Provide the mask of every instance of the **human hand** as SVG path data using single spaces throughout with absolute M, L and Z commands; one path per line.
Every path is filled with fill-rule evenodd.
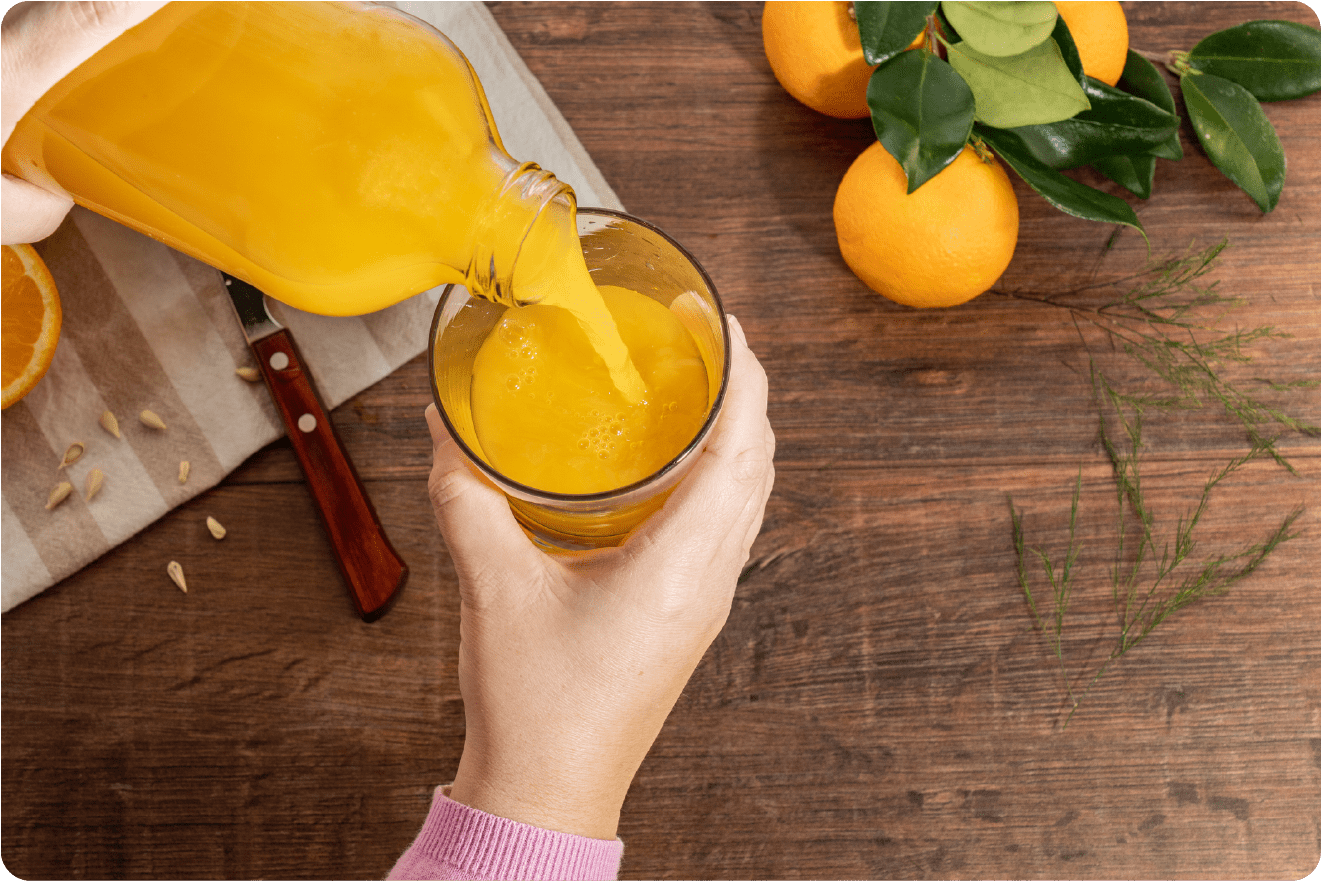
M 110 41 L 163 6 L 163 2 L 36 2 L 18 4 L 7 11 L 0 29 L 0 68 L 4 87 L 0 102 L 0 124 L 5 143 L 22 117 L 47 90 Z M 50 192 L 6 173 L 0 183 L 0 198 L 4 205 L 0 234 L 3 244 L 34 242 L 51 234 L 74 204 L 67 194 Z
M 479 810 L 544 828 L 602 839 L 615 838 L 620 808 L 632 778 L 695 667 L 727 618 L 738 579 L 760 527 L 773 480 L 774 436 L 767 417 L 767 380 L 736 321 L 730 318 L 732 367 L 723 410 L 705 449 L 663 506 L 620 547 L 572 557 L 549 556 L 535 547 L 518 526 L 503 495 L 475 472 L 450 438 L 433 404 L 425 413 L 436 450 L 428 489 L 458 574 L 461 598 L 459 678 L 466 716 L 465 744 L 450 797 Z

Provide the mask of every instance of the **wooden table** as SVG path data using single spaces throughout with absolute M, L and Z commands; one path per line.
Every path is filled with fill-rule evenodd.
M 1080 554 L 1063 649 L 1074 674 L 1095 668 L 1114 641 L 1109 581 L 1117 508 L 1077 327 L 1066 309 L 997 293 L 949 311 L 910 311 L 868 292 L 841 263 L 830 216 L 837 181 L 873 137 L 868 123 L 827 120 L 792 101 L 774 81 L 761 51 L 760 3 L 495 5 L 496 17 L 629 209 L 681 239 L 707 268 L 770 375 L 770 417 L 778 436 L 777 485 L 729 622 L 701 664 L 636 779 L 623 815 L 624 877 L 1303 877 L 1317 865 L 1321 826 L 1321 439 L 1291 434 L 1278 444 L 1298 471 L 1253 461 L 1218 488 L 1202 524 L 1197 559 L 1256 540 L 1300 504 L 1294 537 L 1228 593 L 1181 610 L 1107 672 L 1070 720 L 1058 664 L 1017 583 L 1008 496 L 1023 514 L 1028 543 L 1063 556 L 1073 483 L 1081 474 Z M 335 411 L 334 419 L 412 576 L 404 596 L 380 623 L 355 619 L 287 442 L 272 443 L 219 486 L 3 619 L 3 861 L 20 877 L 381 877 L 415 834 L 434 787 L 452 777 L 465 730 L 455 670 L 459 612 L 454 573 L 425 496 L 431 449 L 421 414 L 430 396 L 422 357 Z M 1233 376 L 1321 380 L 1321 96 L 1267 106 L 1289 158 L 1288 183 L 1277 210 L 1264 216 L 1209 165 L 1184 124 L 1185 160 L 1160 163 L 1155 197 L 1137 206 L 1159 257 L 1230 239 L 1214 278 L 1250 303 L 1234 320 L 1288 331 Z M 1023 214 L 1017 255 L 996 290 L 1047 295 L 1126 273 L 1146 257 L 1139 237 L 1126 231 L 1103 257 L 1112 228 L 1064 217 L 1015 179 Z M 1194 501 L 1206 476 L 1245 449 L 1242 431 L 1211 407 L 1149 418 L 1143 452 L 1145 490 L 1164 530 Z M 1302 4 L 1142 4 L 1126 4 L 1134 47 L 1187 49 L 1205 34 L 1255 17 L 1317 22 Z M 1321 424 L 1321 396 L 1314 388 L 1289 395 L 1294 414 Z M 187 598 L 160 575 L 172 557 L 190 572 Z M 231 527 L 219 545 L 198 527 L 208 514 Z

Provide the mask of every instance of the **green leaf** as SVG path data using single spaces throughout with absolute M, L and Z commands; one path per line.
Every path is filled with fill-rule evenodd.
M 986 55 L 961 42 L 947 46 L 949 62 L 967 82 L 976 99 L 976 119 L 991 126 L 1006 128 L 1052 122 L 1068 118 L 1091 106 L 1078 82 L 1073 78 L 1054 40 L 1047 40 L 1023 54 L 1002 58 Z
M 1177 125 L 1167 140 L 1145 152 L 1100 157 L 1091 162 L 1092 167 L 1100 173 L 1124 187 L 1140 198 L 1149 199 L 1153 189 L 1157 157 L 1175 160 L 1181 159 L 1183 155 Z M 1145 100 L 1172 115 L 1177 113 L 1173 97 L 1162 75 L 1146 58 L 1130 50 L 1127 57 L 1124 71 L 1119 82 L 1120 91 Z M 1085 92 L 1098 83 L 1089 79 L 1085 84 Z
M 1186 108 L 1201 145 L 1212 162 L 1232 181 L 1246 192 L 1264 213 L 1271 211 L 1277 203 L 1284 184 L 1286 162 L 1281 143 L 1256 98 L 1242 86 L 1212 74 L 1194 73 L 1182 76 L 1180 82 Z
M 1046 124 L 1014 128 L 1015 132 L 1038 159 L 1053 168 L 1072 168 L 1092 163 L 1102 157 L 1123 154 L 1145 153 L 1161 147 L 1173 135 L 1177 135 L 1178 117 L 1147 101 L 1089 78 L 1084 90 L 1092 107 L 1068 119 Z
M 1144 199 L 1149 198 L 1153 189 L 1156 157 L 1149 153 L 1142 154 L 1106 156 L 1094 161 L 1092 167 L 1108 178 L 1123 186 L 1135 195 Z
M 1120 82 L 1123 90 L 1152 103 L 1169 113 L 1173 114 L 1177 112 L 1173 96 L 1160 71 L 1149 60 L 1129 49 Z
M 1072 75 L 1082 86 L 1085 82 L 1085 77 L 1082 66 L 1081 58 L 1064 18 L 1059 16 L 1051 35 L 1060 49 L 1061 55 Z
M 910 194 L 954 160 L 967 142 L 973 124 L 974 102 L 972 92 L 952 67 L 931 52 L 920 49 L 903 53 L 878 67 L 869 80 L 867 96 L 876 135 L 885 148 L 904 168 Z
M 1067 177 L 1036 159 L 1014 132 L 978 125 L 973 129 L 1023 180 L 1052 205 L 1070 215 L 1093 221 L 1127 225 L 1137 230 L 1146 238 L 1145 231 L 1133 210 L 1123 199 L 1107 194 Z
M 1170 90 L 1159 70 L 1147 59 L 1129 49 L 1125 66 L 1118 85 L 1121 90 L 1150 102 L 1163 110 L 1177 117 L 1177 110 Z M 1174 161 L 1182 160 L 1183 154 L 1177 127 L 1167 141 L 1158 148 L 1151 151 L 1156 156 Z
M 872 65 L 882 64 L 906 50 L 926 25 L 926 17 L 937 9 L 938 2 L 880 2 L 876 0 L 857 0 L 854 4 L 865 60 Z
M 1053 2 L 980 2 L 976 0 L 955 0 L 944 4 L 945 15 L 970 47 L 986 55 L 1004 57 L 1022 54 L 1040 44 L 1050 37 L 1057 18 L 1057 11 Z
M 1321 30 L 1294 22 L 1265 20 L 1250 22 L 1207 36 L 1188 53 L 1188 62 L 1194 69 L 1222 77 L 1241 85 L 1262 102 L 1300 98 L 1321 89 Z

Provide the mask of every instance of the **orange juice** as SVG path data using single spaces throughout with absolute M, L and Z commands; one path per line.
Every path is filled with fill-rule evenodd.
M 633 401 L 642 397 L 641 383 L 584 267 L 573 224 L 572 192 L 552 176 L 505 154 L 481 88 L 464 56 L 442 34 L 393 10 L 345 3 L 172 3 L 111 43 L 50 90 L 20 122 L 4 149 L 4 171 L 73 195 L 78 202 L 233 274 L 291 305 L 320 314 L 345 315 L 374 311 L 441 283 L 462 282 L 479 295 L 508 302 L 557 304 L 577 314 L 620 389 Z
M 616 387 L 607 368 L 578 323 L 565 310 L 539 304 L 508 310 L 478 351 L 472 369 L 471 408 L 476 437 L 489 464 L 514 481 L 549 492 L 583 494 L 613 490 L 647 478 L 674 457 L 696 436 L 708 411 L 709 374 L 694 339 L 672 311 L 649 297 L 620 287 L 603 285 L 599 290 L 646 386 L 646 394 L 638 401 L 628 400 Z

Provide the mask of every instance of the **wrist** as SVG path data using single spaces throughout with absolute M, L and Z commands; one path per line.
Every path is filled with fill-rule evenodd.
M 620 812 L 631 777 L 621 783 L 605 778 L 598 769 L 578 775 L 521 767 L 500 767 L 478 758 L 466 747 L 448 795 L 451 800 L 489 814 L 544 829 L 596 839 L 608 840 L 616 838 Z

